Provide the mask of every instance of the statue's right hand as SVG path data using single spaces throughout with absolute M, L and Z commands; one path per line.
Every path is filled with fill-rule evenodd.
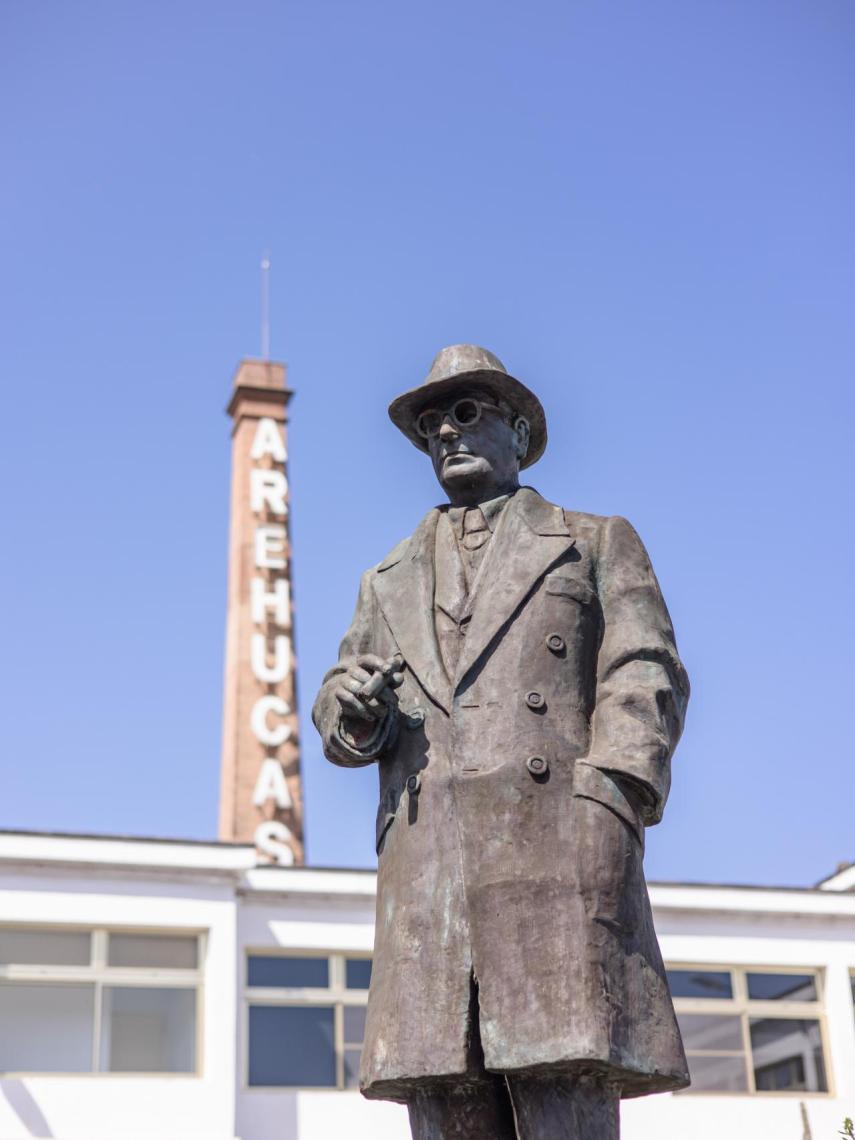
M 392 673 L 387 682 L 374 699 L 364 701 L 356 695 L 375 673 L 382 671 L 386 663 L 383 659 L 373 654 L 366 654 L 358 657 L 355 665 L 350 666 L 340 678 L 334 692 L 344 718 L 372 724 L 382 720 L 386 715 L 389 709 L 397 704 L 397 696 L 394 691 L 403 681 L 403 674 L 399 672 Z

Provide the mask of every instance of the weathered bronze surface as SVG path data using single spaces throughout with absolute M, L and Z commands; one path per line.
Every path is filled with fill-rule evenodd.
M 441 351 L 423 385 L 392 402 L 391 418 L 430 459 L 450 503 L 430 511 L 410 536 L 363 576 L 355 616 L 313 708 L 328 759 L 345 767 L 379 763 L 380 799 L 375 832 L 379 859 L 376 940 L 361 1077 L 364 1095 L 408 1102 L 414 1138 L 614 1140 L 618 1135 L 618 1099 L 686 1086 L 687 1068 L 653 926 L 642 866 L 645 827 L 660 821 L 670 785 L 670 759 L 681 732 L 689 688 L 667 610 L 644 548 L 628 521 L 565 510 L 519 484 L 518 474 L 546 445 L 546 421 L 538 398 L 484 349 L 463 345 Z

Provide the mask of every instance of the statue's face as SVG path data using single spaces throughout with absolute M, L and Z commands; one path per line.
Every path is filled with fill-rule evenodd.
M 460 391 L 431 407 L 443 416 L 438 433 L 427 436 L 429 452 L 437 478 L 452 502 L 485 501 L 517 486 L 519 465 L 526 452 L 528 441 L 528 425 L 525 421 L 511 417 L 495 406 L 495 398 L 487 392 L 472 389 Z M 474 423 L 462 422 L 450 413 L 455 408 L 470 411 L 460 401 L 476 401 L 480 406 L 480 413 Z

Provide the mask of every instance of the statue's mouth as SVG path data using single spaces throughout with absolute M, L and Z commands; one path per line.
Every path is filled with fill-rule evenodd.
M 458 449 L 458 450 L 444 454 L 443 457 L 443 463 L 448 463 L 454 460 L 469 459 L 473 458 L 472 452 L 467 449 Z

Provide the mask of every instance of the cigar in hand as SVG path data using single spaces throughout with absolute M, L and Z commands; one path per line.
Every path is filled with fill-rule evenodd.
M 374 672 L 370 679 L 364 683 L 356 695 L 361 702 L 366 703 L 377 698 L 380 694 L 390 683 L 394 674 L 400 672 L 404 666 L 404 660 L 398 653 L 385 662 L 379 671 Z

